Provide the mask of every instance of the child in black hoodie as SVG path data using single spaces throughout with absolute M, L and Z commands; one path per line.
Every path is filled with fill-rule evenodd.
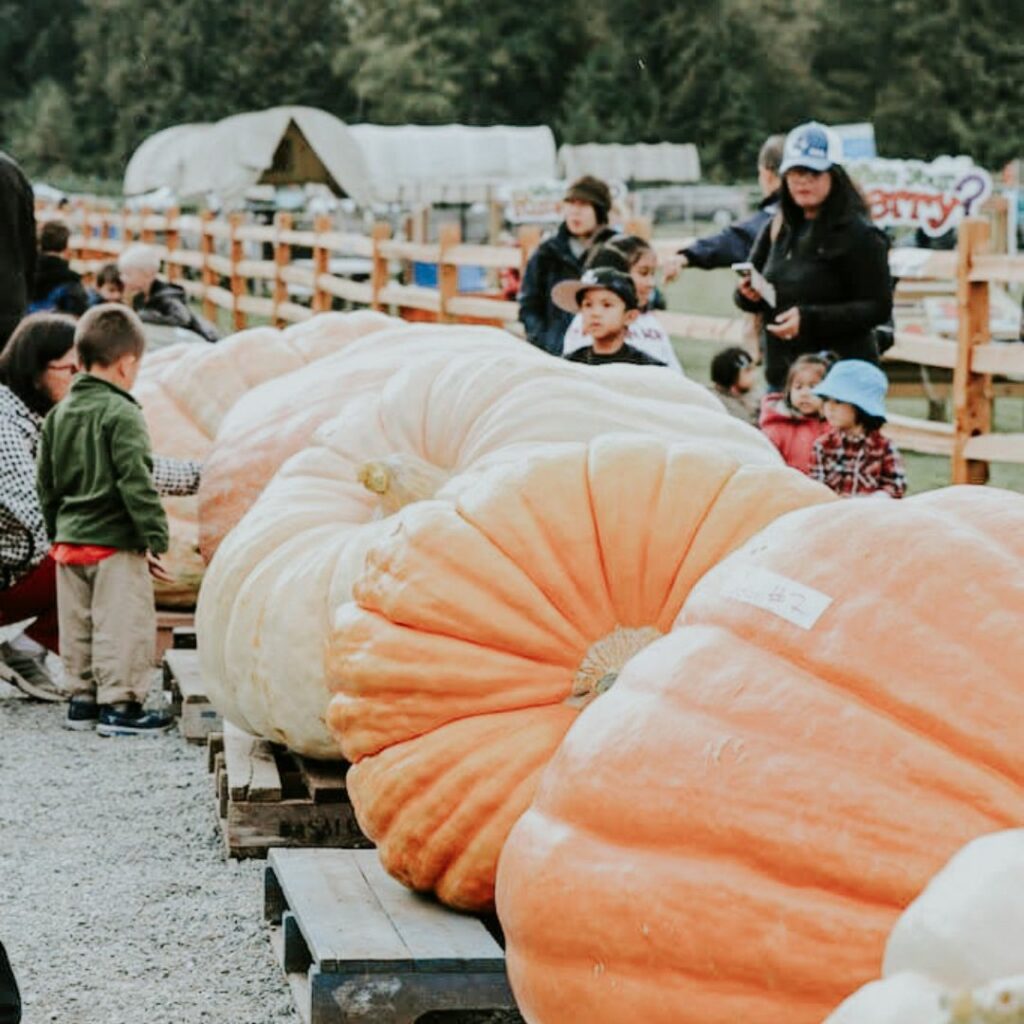
M 71 233 L 66 224 L 59 220 L 50 220 L 42 225 L 39 236 L 39 254 L 36 264 L 29 313 L 48 311 L 61 312 L 77 317 L 82 315 L 90 305 L 90 300 L 78 274 L 70 268 L 68 246 Z

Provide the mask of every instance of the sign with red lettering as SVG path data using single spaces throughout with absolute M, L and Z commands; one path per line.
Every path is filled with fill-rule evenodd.
M 941 157 L 933 161 L 877 159 L 846 162 L 844 166 L 864 192 L 869 204 L 872 219 L 880 226 L 906 226 L 919 227 L 930 237 L 941 236 L 977 211 L 992 192 L 992 180 L 988 172 L 977 166 L 967 157 Z

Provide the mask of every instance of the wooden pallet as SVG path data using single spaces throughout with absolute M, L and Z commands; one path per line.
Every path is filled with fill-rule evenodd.
M 156 666 L 162 665 L 164 654 L 172 647 L 175 632 L 180 629 L 194 631 L 194 614 L 190 612 L 180 612 L 157 610 L 156 655 Z
M 212 772 L 227 857 L 265 857 L 270 847 L 313 847 L 358 848 L 373 846 L 359 829 L 344 781 L 348 763 L 319 761 L 297 755 L 270 741 L 249 735 L 226 721 L 222 734 L 209 735 L 209 767 Z
M 520 1022 L 506 976 L 504 952 L 479 919 L 446 909 L 433 900 L 411 892 L 385 873 L 374 850 L 271 850 L 265 874 L 265 916 L 271 927 L 271 940 L 305 1024 L 412 1024 L 424 1015 L 450 1022 Z
M 222 717 L 207 698 L 200 671 L 198 650 L 174 647 L 165 652 L 163 667 L 164 690 L 170 694 L 170 705 L 179 723 L 179 733 L 190 742 L 205 745 L 210 734 L 223 729 Z

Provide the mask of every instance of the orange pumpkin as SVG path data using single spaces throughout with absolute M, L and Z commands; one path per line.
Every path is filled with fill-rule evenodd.
M 391 531 L 371 548 L 353 590 L 356 603 L 340 608 L 328 645 L 327 678 L 336 691 L 327 718 L 352 766 L 347 783 L 361 826 L 378 844 L 386 868 L 411 888 L 436 891 L 441 900 L 461 908 L 482 908 L 491 905 L 497 859 L 508 831 L 530 801 L 536 780 L 580 710 L 607 687 L 628 658 L 669 629 L 690 589 L 703 573 L 773 518 L 791 509 L 831 499 L 830 492 L 786 467 L 745 465 L 723 452 L 636 436 L 606 435 L 585 444 L 536 445 L 499 453 L 501 463 L 451 484 L 453 501 L 421 502 L 403 509 Z
M 589 367 L 551 358 L 497 330 L 449 326 L 382 332 L 344 354 L 282 379 L 254 394 L 276 430 L 241 434 L 252 441 L 229 448 L 252 455 L 237 461 L 258 482 L 329 404 L 336 415 L 320 426 L 308 444 L 285 462 L 248 511 L 219 546 L 203 582 L 196 618 L 206 693 L 224 716 L 251 733 L 268 737 L 310 757 L 341 757 L 324 721 L 328 699 L 324 654 L 335 610 L 352 597 L 351 586 L 361 569 L 364 551 L 393 528 L 389 516 L 407 503 L 434 496 L 449 479 L 526 441 L 584 441 L 609 431 L 632 430 L 670 439 L 700 440 L 744 463 L 781 467 L 777 449 L 758 431 L 725 413 L 707 389 L 660 368 L 631 366 Z M 225 486 L 211 516 L 223 524 L 244 505 L 247 474 L 238 475 L 224 458 L 217 480 L 238 480 L 238 497 Z M 314 396 L 304 404 L 295 389 L 302 383 L 316 396 L 313 375 L 336 383 L 323 404 Z M 215 449 L 240 435 L 223 428 Z M 290 396 L 294 416 L 284 414 Z
M 894 503 L 865 499 L 797 511 L 773 523 L 701 581 L 686 602 L 677 629 L 632 660 L 612 690 L 575 724 L 541 782 L 535 801 L 513 830 L 499 865 L 498 908 L 507 938 L 510 976 L 520 1007 L 531 1024 L 818 1024 L 844 996 L 877 975 L 888 932 L 901 912 L 956 849 L 974 837 L 1024 821 L 1024 756 L 1018 723 L 1024 720 L 1024 498 L 994 489 L 953 488 Z

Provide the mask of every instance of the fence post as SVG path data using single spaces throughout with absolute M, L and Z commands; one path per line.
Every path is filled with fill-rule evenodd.
M 233 331 L 244 330 L 247 325 L 247 316 L 240 306 L 240 302 L 245 293 L 245 280 L 238 269 L 243 257 L 243 241 L 237 236 L 238 229 L 242 223 L 242 215 L 236 211 L 229 215 L 230 234 L 229 239 L 229 255 L 231 267 L 230 280 L 230 286 L 233 298 L 232 311 Z
M 958 338 L 957 359 L 953 375 L 953 401 L 954 441 L 951 474 L 953 484 L 985 484 L 989 474 L 988 462 L 965 459 L 964 449 L 971 437 L 991 432 L 992 422 L 991 377 L 972 372 L 973 346 L 988 343 L 990 334 L 989 285 L 987 281 L 970 281 L 969 276 L 975 255 L 986 249 L 990 236 L 990 225 L 981 218 L 969 218 L 962 223 L 959 230 L 957 276 L 958 316 Z
M 141 220 L 140 225 L 140 240 L 146 244 L 152 244 L 155 239 L 155 233 L 153 229 L 147 225 L 147 221 L 151 217 L 152 213 L 151 209 L 147 207 L 143 207 L 140 213 Z
M 313 273 L 314 277 L 311 307 L 314 313 L 327 311 L 331 310 L 331 295 L 323 289 L 320 283 L 320 276 L 330 272 L 330 250 L 322 243 L 322 236 L 332 228 L 332 222 L 330 216 L 321 214 L 315 218 L 314 224 L 315 240 L 313 250 Z
M 518 242 L 522 255 L 522 267 L 525 267 L 533 253 L 539 245 L 542 237 L 542 231 L 540 227 L 535 225 L 527 225 L 520 228 L 518 234 Z
M 134 235 L 129 222 L 129 212 L 127 207 L 122 207 L 121 214 L 121 231 L 122 249 L 127 247 L 133 241 Z
M 376 222 L 373 226 L 371 234 L 373 245 L 371 278 L 372 298 L 371 308 L 375 310 L 381 310 L 383 304 L 381 300 L 381 294 L 388 284 L 389 276 L 389 259 L 381 253 L 380 243 L 389 239 L 391 235 L 390 225 L 385 222 Z
M 202 300 L 202 314 L 208 321 L 217 322 L 217 313 L 215 305 L 208 294 L 209 290 L 216 282 L 214 271 L 209 265 L 209 258 L 214 252 L 214 239 L 209 230 L 210 225 L 214 218 L 213 211 L 205 210 L 201 212 L 200 235 L 200 250 L 203 257 L 201 275 L 203 287 Z
M 449 251 L 461 243 L 461 229 L 458 223 L 447 223 L 440 226 L 439 237 L 440 247 L 438 269 L 438 287 L 440 303 L 438 317 L 440 322 L 452 322 L 457 319 L 449 310 L 449 302 L 458 295 L 458 266 L 447 261 Z
M 167 211 L 166 247 L 167 251 L 166 262 L 166 273 L 169 281 L 177 281 L 182 275 L 182 267 L 172 261 L 173 254 L 180 248 L 180 230 L 178 220 L 180 212 L 176 206 Z
M 279 312 L 279 307 L 288 300 L 288 293 L 287 284 L 282 275 L 285 268 L 291 263 L 291 245 L 280 238 L 282 232 L 290 231 L 292 226 L 292 215 L 284 212 L 278 212 L 273 219 L 277 234 L 274 245 L 275 276 L 273 290 L 274 309 L 273 314 L 273 325 L 280 328 L 286 326 L 286 322 Z

